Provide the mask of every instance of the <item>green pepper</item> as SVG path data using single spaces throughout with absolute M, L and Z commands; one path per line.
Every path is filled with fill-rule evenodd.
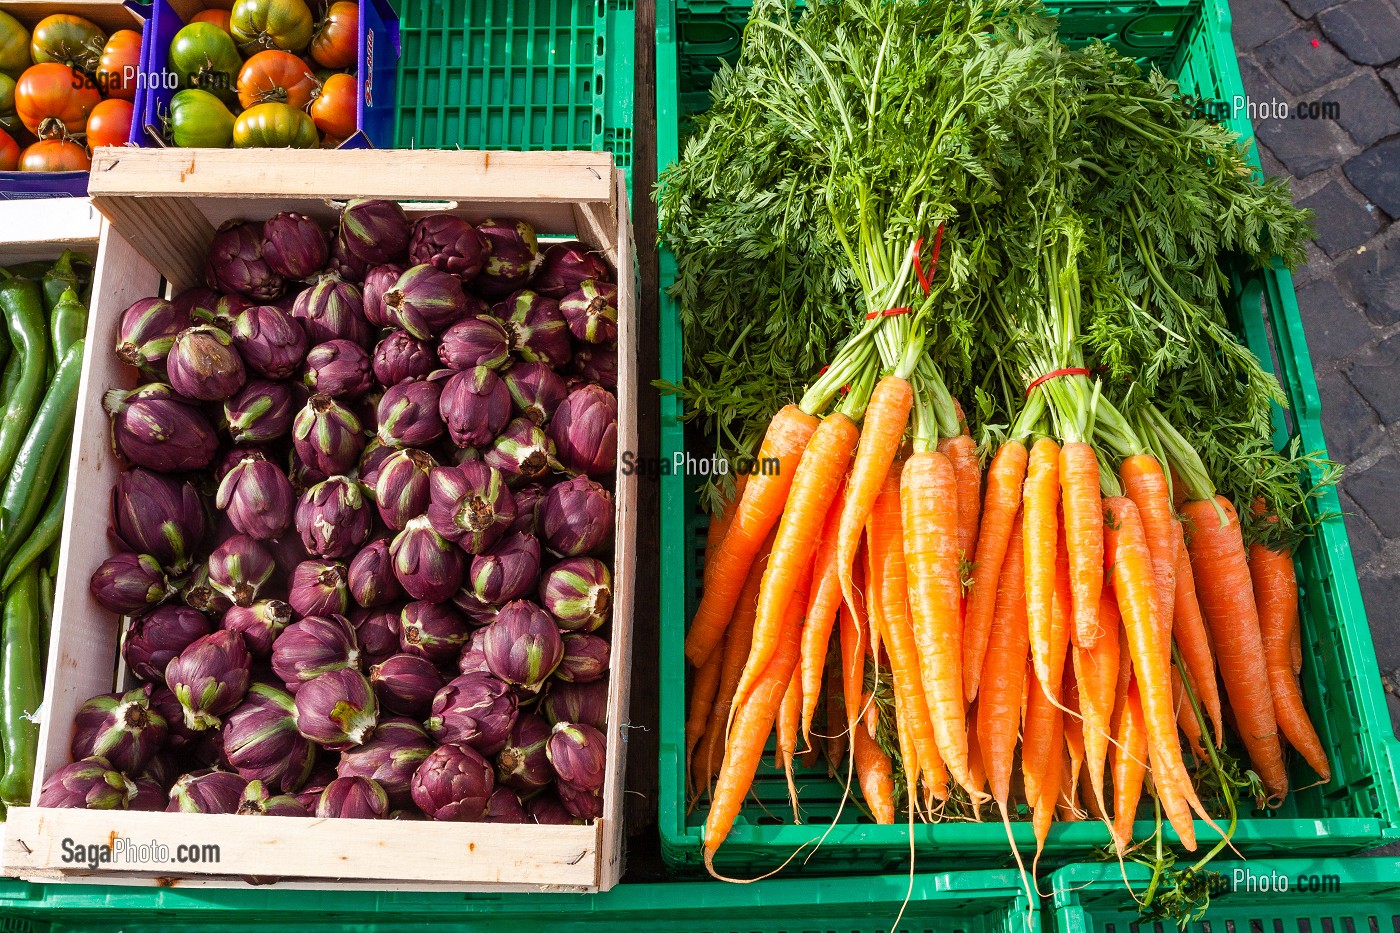
M 43 310 L 40 286 L 36 283 L 0 270 L 0 310 L 6 321 L 15 353 L 21 364 L 22 372 L 12 392 L 6 396 L 4 413 L 0 420 L 0 475 L 8 475 L 26 435 L 44 391 L 46 370 L 48 365 L 48 322 Z
M 39 283 L 52 265 L 46 261 L 31 261 L 24 263 L 9 266 L 8 270 L 12 275 L 30 279 Z
M 66 291 L 81 292 L 82 284 L 78 270 L 74 268 L 74 260 L 83 260 L 82 255 L 69 250 L 63 253 L 57 262 L 44 272 L 41 281 L 44 297 L 44 303 L 46 310 L 52 313 Z
M 28 566 L 46 555 L 60 538 L 65 510 L 67 477 L 66 456 L 42 514 L 28 537 L 11 558 L 0 581 L 0 590 L 8 589 Z
M 46 567 L 39 567 L 39 590 L 41 617 L 40 662 L 42 675 L 48 654 L 56 588 L 56 576 Z
M 68 454 L 76 409 L 85 340 L 80 339 L 69 348 L 23 442 L 0 501 L 0 565 L 16 551 L 35 524 L 56 471 Z
M 25 806 L 30 802 L 37 756 L 39 725 L 34 718 L 43 700 L 43 660 L 41 650 L 41 611 L 38 567 L 31 566 L 4 596 L 3 625 L 0 629 L 0 726 L 3 730 L 4 770 L 0 777 L 0 801 L 11 806 Z
M 68 350 L 75 342 L 85 336 L 88 314 L 88 308 L 79 298 L 76 291 L 71 288 L 65 290 L 51 312 L 51 332 L 54 358 L 60 362 Z

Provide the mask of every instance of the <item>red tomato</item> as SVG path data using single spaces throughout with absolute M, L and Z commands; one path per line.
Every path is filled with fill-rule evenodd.
M 60 120 L 69 134 L 83 134 L 89 113 L 101 100 L 101 96 L 91 79 L 70 67 L 56 62 L 33 65 L 22 74 L 15 87 L 15 107 L 22 123 L 35 135 L 44 136 L 39 130 L 46 119 Z
M 230 10 L 214 9 L 208 9 L 196 13 L 188 22 L 207 22 L 218 26 L 226 32 L 231 34 L 230 26 L 231 14 Z
M 103 49 L 96 77 L 98 87 L 106 97 L 134 101 L 136 92 L 136 75 L 139 68 L 141 35 L 133 30 L 119 30 L 110 37 Z
M 26 148 L 20 158 L 19 171 L 32 172 L 88 171 L 91 166 L 89 155 L 82 145 L 69 139 L 54 138 L 41 140 Z
M 325 68 L 342 69 L 353 67 L 357 63 L 359 43 L 359 12 L 358 3 L 347 0 L 339 0 L 331 4 L 324 18 L 317 28 L 310 45 L 310 55 L 315 62 Z
M 317 129 L 328 136 L 341 140 L 356 132 L 357 118 L 356 110 L 357 92 L 357 80 L 350 75 L 337 73 L 329 77 L 322 88 L 321 94 L 311 106 L 310 113 Z
M 86 132 L 87 147 L 94 149 L 100 146 L 121 146 L 126 144 L 129 138 L 134 109 L 133 104 L 128 101 L 114 98 L 102 102 L 95 107 L 89 117 Z
M 0 171 L 15 171 L 18 165 L 20 153 L 19 146 L 11 136 L 0 128 Z
M 319 93 L 320 84 L 312 70 L 301 58 L 289 52 L 278 50 L 267 50 L 256 54 L 245 62 L 239 74 L 237 84 L 240 103 L 246 109 L 261 103 L 285 103 L 299 110 L 305 110 Z

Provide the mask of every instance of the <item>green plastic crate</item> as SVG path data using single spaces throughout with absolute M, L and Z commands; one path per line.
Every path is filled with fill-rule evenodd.
M 633 0 L 397 0 L 401 37 L 396 109 L 396 148 L 610 151 L 631 180 L 635 25 Z
M 1213 896 L 1210 908 L 1201 919 L 1185 927 L 1189 933 L 1224 931 L 1286 933 L 1379 933 L 1400 930 L 1400 862 L 1392 858 L 1323 859 L 1256 860 L 1212 865 L 1229 881 L 1229 890 Z M 1065 867 L 1053 876 L 1053 923 L 1047 910 L 1046 927 L 1057 933 L 1127 933 L 1131 930 L 1152 931 L 1154 925 L 1143 923 L 1116 862 Z M 1128 881 L 1139 896 L 1146 888 L 1151 874 L 1144 866 L 1132 865 L 1126 870 Z M 1162 925 L 1163 933 L 1177 929 L 1172 923 Z
M 127 933 L 163 933 L 167 931 L 304 931 L 308 933 L 405 933 L 438 927 L 489 933 L 526 933 L 538 930 L 565 933 L 792 933 L 800 931 L 982 933 L 1034 933 L 1039 929 L 1038 906 L 1028 903 L 1018 875 L 1010 870 L 919 875 L 913 879 L 911 898 L 899 927 L 891 928 L 911 883 L 905 876 L 871 879 L 776 880 L 744 886 L 709 882 L 618 886 L 604 895 L 527 894 L 481 895 L 347 891 L 236 890 L 28 884 L 0 879 L 0 933 L 94 933 L 119 929 Z
M 1280 810 L 1241 819 L 1234 840 L 1241 852 L 1331 854 L 1372 847 L 1400 823 L 1395 771 L 1399 757 L 1378 677 L 1378 668 L 1337 496 L 1328 489 L 1319 506 L 1334 515 L 1298 554 L 1304 657 L 1303 694 L 1334 768 L 1330 783 L 1296 792 Z M 706 806 L 687 812 L 682 758 L 686 670 L 683 635 L 698 599 L 706 521 L 684 476 L 662 476 L 662 494 L 661 743 L 659 821 L 665 858 L 680 871 L 698 870 Z M 1225 102 L 1244 92 L 1230 39 L 1230 14 L 1224 0 L 1132 0 L 1122 3 L 1062 1 L 1055 4 L 1064 34 L 1074 42 L 1097 36 L 1176 77 L 1188 92 Z M 707 106 L 706 88 L 720 57 L 736 55 L 748 4 L 709 0 L 665 0 L 658 4 L 658 165 L 664 167 L 677 159 L 688 116 Z M 1276 445 L 1300 435 L 1304 450 L 1323 450 L 1318 394 L 1289 272 L 1275 269 L 1236 277 L 1235 324 L 1249 346 L 1278 374 L 1290 403 L 1289 412 L 1275 411 Z M 787 790 L 780 774 L 767 765 L 760 771 L 749 803 L 717 856 L 717 865 L 734 873 L 768 870 L 827 830 L 840 798 L 840 788 L 822 772 L 799 772 L 799 796 L 807 825 L 790 825 Z M 907 828 L 875 826 L 849 804 L 816 853 L 793 861 L 787 871 L 858 873 L 904 870 L 910 860 Z M 914 827 L 916 865 L 977 867 L 1010 864 L 1005 830 L 997 823 L 947 823 Z M 1102 824 L 1086 822 L 1053 827 L 1041 866 L 1083 857 L 1109 840 Z M 676 308 L 664 292 L 675 274 L 674 258 L 662 250 L 661 377 L 678 382 L 681 377 L 681 338 Z M 700 448 L 702 441 L 679 424 L 679 402 L 669 395 L 662 400 L 662 457 Z M 1035 851 L 1031 826 L 1024 822 L 1013 827 L 1023 853 Z M 1197 835 L 1207 846 L 1217 836 L 1207 825 L 1198 822 Z M 1227 120 L 1231 128 L 1252 139 L 1247 119 Z M 1294 786 L 1311 783 L 1312 775 L 1300 764 Z M 1137 836 L 1149 835 L 1152 823 L 1139 822 Z

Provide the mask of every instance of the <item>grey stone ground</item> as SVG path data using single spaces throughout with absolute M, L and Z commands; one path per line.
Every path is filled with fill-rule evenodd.
M 1385 0 L 1232 0 L 1234 36 L 1247 93 L 1253 103 L 1285 101 L 1292 119 L 1254 119 L 1265 171 L 1291 177 L 1295 201 L 1317 212 L 1317 239 L 1308 249 L 1309 260 L 1295 275 L 1301 313 L 1323 403 L 1322 419 L 1330 454 L 1347 465 L 1340 495 L 1394 723 L 1400 724 L 1400 222 L 1400 138 L 1400 2 Z M 1336 119 L 1298 119 L 1318 102 L 1337 102 Z

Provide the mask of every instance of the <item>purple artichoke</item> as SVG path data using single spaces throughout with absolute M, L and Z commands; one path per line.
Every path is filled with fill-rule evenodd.
M 447 683 L 434 697 L 429 718 L 425 722 L 426 731 L 440 743 L 466 745 L 486 755 L 494 755 L 504 748 L 518 714 L 518 700 L 506 683 L 489 673 L 461 674 Z
M 489 549 L 473 557 L 469 573 L 469 580 L 474 596 L 483 603 L 501 604 L 520 598 L 534 591 L 540 575 L 540 544 L 532 534 L 511 531 Z
M 218 727 L 221 716 L 237 708 L 249 687 L 252 658 L 239 633 L 220 630 L 198 639 L 168 663 L 165 673 L 166 683 L 179 701 L 183 710 L 184 724 L 189 730 L 196 732 Z
M 602 797 L 601 789 L 586 789 L 568 782 L 560 781 L 555 786 L 560 800 L 568 813 L 577 820 L 584 823 L 601 818 L 603 814 Z
M 264 240 L 262 254 L 267 265 L 274 273 L 287 279 L 298 280 L 308 279 L 327 264 L 329 257 L 329 238 L 318 222 L 307 216 L 292 212 L 282 212 L 265 221 L 262 232 Z
M 206 770 L 187 774 L 177 780 L 171 790 L 167 812 L 201 813 L 208 814 L 237 814 L 248 781 L 239 774 L 226 771 Z
M 618 364 L 616 348 L 593 345 L 577 347 L 567 368 L 568 372 L 588 383 L 598 384 L 606 388 L 616 388 L 618 381 Z
M 384 788 L 376 781 L 369 778 L 357 776 L 343 776 L 335 779 L 324 789 L 315 809 L 315 816 L 320 818 L 371 819 L 383 819 L 388 817 L 390 810 L 390 801 Z
M 429 446 L 439 440 L 446 431 L 438 408 L 442 386 L 441 381 L 426 379 L 401 382 L 386 389 L 377 406 L 378 431 L 377 438 L 386 445 L 401 448 Z
M 429 265 L 421 264 L 409 268 L 384 295 L 385 310 L 395 324 L 416 338 L 426 340 L 437 338 L 453 324 L 469 315 L 469 303 L 458 277 Z
M 375 489 L 378 477 L 384 462 L 399 450 L 398 448 L 383 444 L 376 438 L 371 438 L 366 445 L 357 465 L 357 470 L 361 483 L 371 490 Z
M 362 744 L 373 734 L 378 716 L 378 704 L 373 690 L 364 676 L 355 670 L 344 669 L 329 671 L 305 683 L 295 692 L 295 717 L 298 730 L 308 739 L 333 750 L 341 750 Z
M 230 335 L 219 328 L 207 325 L 187 327 L 176 336 L 166 362 L 170 386 L 183 397 L 204 401 L 222 401 L 231 397 L 244 385 L 246 378 L 244 363 L 233 345 Z
M 310 681 L 327 672 L 348 669 L 357 670 L 360 664 L 361 654 L 353 627 L 343 615 L 308 616 L 288 626 L 275 640 L 271 655 L 272 670 L 287 686 L 289 692 L 296 694 Z
M 126 809 L 139 790 L 134 783 L 112 767 L 104 757 L 89 757 L 65 765 L 43 782 L 38 807 L 102 810 Z
M 361 778 L 373 780 L 382 786 L 392 804 L 397 807 L 408 807 L 412 801 L 410 788 L 413 775 L 420 765 L 432 752 L 434 744 L 417 722 L 402 718 L 388 718 L 380 723 L 373 736 L 365 743 L 342 753 L 337 768 L 339 778 Z
M 369 537 L 372 525 L 372 505 L 360 483 L 345 476 L 333 476 L 308 490 L 301 498 L 295 511 L 295 525 L 307 552 L 313 556 L 332 558 L 344 558 L 356 553 Z
M 301 367 L 308 346 L 306 334 L 300 324 L 288 313 L 274 306 L 265 305 L 248 308 L 239 314 L 230 333 L 234 345 L 249 370 L 265 379 L 280 380 L 289 378 Z
M 363 301 L 358 287 L 332 274 L 322 276 L 313 287 L 304 290 L 298 295 L 291 310 L 291 315 L 300 322 L 311 346 L 339 339 L 344 339 L 365 346 L 369 345 L 373 335 L 371 328 L 363 313 Z
M 299 617 L 323 615 L 343 614 L 349 610 L 350 599 L 348 589 L 346 565 L 336 561 L 313 559 L 300 562 L 293 570 L 287 600 Z
M 385 524 L 396 531 L 405 528 L 409 521 L 426 513 L 430 499 L 430 473 L 438 466 L 432 456 L 421 450 L 405 449 L 393 453 L 385 460 L 378 473 L 375 489 L 378 511 Z
M 235 294 L 224 294 L 205 288 L 196 287 L 183 292 L 172 301 L 179 313 L 187 314 L 191 324 L 209 324 L 229 334 L 238 316 L 253 304 L 245 298 Z
M 608 622 L 611 606 L 611 582 L 609 570 L 603 562 L 591 557 L 574 557 L 563 560 L 548 569 L 541 580 L 539 590 L 540 602 L 563 630 L 591 632 Z
M 588 385 L 574 390 L 558 407 L 548 429 L 560 462 L 566 469 L 598 478 L 610 476 L 615 469 L 617 454 L 617 398 L 601 386 Z
M 498 783 L 525 792 L 548 786 L 556 776 L 546 754 L 546 744 L 551 734 L 550 723 L 535 713 L 523 713 L 517 718 L 504 748 L 495 756 L 496 778 Z
M 347 203 L 342 212 L 340 232 L 346 246 L 351 254 L 370 266 L 404 258 L 407 254 L 411 233 L 410 224 L 402 208 L 395 202 L 386 200 L 354 199 Z
M 244 703 L 226 717 L 223 727 L 224 752 L 230 766 L 244 779 L 261 782 L 274 792 L 295 793 L 305 784 L 315 764 L 316 748 L 297 731 L 294 715 L 295 703 L 290 694 L 269 684 L 255 683 L 250 687 Z
M 393 570 L 404 591 L 415 599 L 436 602 L 446 601 L 460 587 L 465 573 L 465 559 L 462 551 L 437 532 L 427 516 L 419 516 L 409 521 L 405 528 L 396 535 L 390 546 Z
M 532 691 L 537 691 L 560 663 L 564 653 L 563 641 L 553 619 L 542 609 L 528 600 L 516 600 L 502 607 L 495 620 L 486 627 L 483 646 L 487 663 L 492 673 L 507 683 Z
M 487 256 L 487 246 L 475 228 L 465 220 L 449 214 L 437 214 L 424 217 L 415 222 L 409 246 L 409 259 L 416 264 L 430 264 L 438 269 L 460 277 L 464 281 L 469 281 L 481 271 Z
M 74 760 L 95 756 L 103 757 L 117 770 L 130 774 L 139 774 L 148 760 L 166 743 L 167 725 L 163 716 L 151 706 L 149 684 L 126 692 L 100 695 L 86 701 L 75 716 L 73 736 L 70 747 Z
M 382 386 L 391 387 L 407 380 L 422 379 L 435 370 L 437 361 L 431 343 L 419 340 L 404 330 L 394 330 L 380 341 L 375 349 L 372 361 L 373 376 Z
M 530 819 L 518 795 L 505 788 L 497 787 L 488 799 L 484 820 L 491 823 L 520 824 L 530 823 Z
M 164 473 L 181 472 L 207 467 L 214 459 L 218 443 L 213 427 L 201 410 L 179 396 L 169 386 L 153 383 L 131 391 L 112 389 L 104 394 L 102 405 L 111 417 L 113 447 L 131 464 Z
M 598 729 L 586 724 L 559 722 L 554 725 L 546 746 L 547 756 L 561 783 L 583 791 L 601 791 L 606 765 L 606 738 Z M 569 804 L 568 798 L 564 797 L 565 805 Z
M 291 484 L 286 474 L 275 464 L 269 462 L 258 452 L 242 458 L 223 478 L 219 485 L 214 505 L 224 512 L 231 524 L 242 533 L 259 540 L 270 540 L 281 536 L 291 522 L 295 499 Z
M 612 534 L 614 513 L 612 496 L 604 487 L 586 477 L 580 476 L 551 487 L 540 506 L 539 519 L 540 533 L 546 545 L 555 552 L 564 556 L 582 556 L 599 550 Z
M 607 640 L 594 634 L 579 632 L 571 632 L 563 636 L 564 655 L 553 675 L 560 681 L 582 683 L 598 681 L 608 673 L 610 658 L 610 645 Z
M 273 599 L 263 599 L 246 606 L 236 605 L 227 610 L 220 621 L 220 628 L 239 633 L 243 638 L 251 654 L 258 659 L 270 657 L 276 639 L 292 621 L 292 608 L 288 603 Z
M 457 370 L 468 370 L 481 365 L 495 370 L 506 366 L 510 359 L 510 335 L 504 324 L 491 314 L 482 314 L 457 321 L 444 332 L 437 350 L 438 357 L 446 367 Z
M 294 795 L 296 799 L 308 813 L 313 812 L 323 791 L 337 776 L 335 766 L 333 762 L 326 761 L 313 768 L 313 772 L 301 789 Z
M 599 251 L 589 250 L 584 244 L 574 241 L 553 244 L 544 251 L 542 263 L 529 285 L 532 289 L 548 297 L 561 300 L 576 290 L 586 280 L 608 281 L 611 277 L 610 267 Z
M 412 801 L 431 819 L 442 821 L 479 821 L 484 817 L 488 801 L 494 789 L 494 779 L 491 765 L 481 754 L 470 748 L 454 745 L 441 745 L 422 762 L 411 780 Z
M 236 606 L 251 606 L 263 588 L 276 573 L 276 564 L 272 554 L 265 546 L 251 536 L 239 534 L 227 538 L 211 555 L 208 561 L 208 583 Z
M 554 367 L 567 363 L 572 353 L 569 327 L 560 309 L 559 302 L 524 288 L 492 307 L 492 313 L 501 320 L 511 339 L 511 350 L 526 361 L 541 362 Z
M 167 686 L 154 686 L 150 701 L 151 707 L 162 715 L 167 725 L 167 737 L 166 748 L 173 752 L 178 751 L 183 753 L 192 747 L 201 733 L 196 733 L 185 725 L 183 708 L 174 693 Z M 170 778 L 172 784 L 175 777 L 185 769 L 181 766 Z M 149 771 L 153 765 L 148 765 Z
M 516 505 L 516 517 L 509 531 L 536 535 L 538 506 L 545 496 L 546 489 L 537 482 L 517 487 L 512 490 Z
M 167 750 L 153 755 L 135 779 L 151 782 L 161 788 L 161 800 L 159 809 L 163 811 L 168 795 L 168 791 L 184 770 L 177 758 L 175 752 Z M 178 702 L 173 705 L 178 709 Z M 154 698 L 152 704 L 155 709 Z
M 363 346 L 352 341 L 337 338 L 317 345 L 308 352 L 302 380 L 314 392 L 324 394 L 340 399 L 356 399 L 370 391 L 375 384 L 369 355 Z
M 307 817 L 311 815 L 295 796 L 288 795 L 272 795 L 263 781 L 253 780 L 248 782 L 236 811 L 238 815 Z M 249 879 L 249 883 L 256 883 L 256 879 Z
M 298 412 L 293 423 L 293 445 L 297 455 L 305 465 L 327 475 L 348 474 L 356 465 L 365 445 L 365 439 L 360 420 L 349 410 L 327 395 L 316 394 L 311 396 L 305 407 Z
M 479 554 L 500 538 L 515 519 L 514 499 L 500 471 L 483 463 L 470 461 L 454 467 L 439 467 L 430 473 L 430 502 L 426 516 L 433 529 L 445 538 L 458 544 L 470 554 Z
M 223 409 L 229 436 L 236 444 L 260 444 L 278 440 L 290 432 L 293 418 L 298 406 L 290 387 L 284 383 L 254 380 L 248 382 L 243 389 L 224 402 Z
M 463 674 L 477 672 L 491 672 L 485 656 L 485 627 L 472 631 L 465 647 L 460 654 L 458 661 L 458 671 Z M 494 615 L 486 623 L 494 620 Z
M 364 261 L 350 251 L 344 229 L 340 228 L 331 239 L 330 256 L 324 271 L 328 274 L 332 274 L 347 282 L 356 283 L 363 282 L 369 270 L 375 264 Z
M 616 341 L 618 329 L 618 288 L 614 284 L 587 279 L 576 290 L 560 301 L 560 309 L 574 338 L 589 344 L 610 344 Z
M 111 514 L 112 518 L 111 535 L 128 549 L 156 557 L 166 570 L 178 575 L 188 569 L 208 530 L 208 521 L 201 497 L 192 484 L 140 468 L 123 472 L 118 478 L 112 494 Z
M 459 655 L 470 636 L 470 630 L 464 617 L 449 604 L 418 600 L 407 604 L 403 609 L 400 617 L 401 647 L 405 653 L 423 657 L 437 664 L 448 663 Z
M 484 454 L 483 460 L 488 465 L 501 471 L 512 486 L 544 478 L 556 463 L 554 445 L 542 427 L 526 417 L 518 417 L 511 421 Z
M 149 555 L 139 555 L 129 551 L 111 556 L 103 561 L 90 578 L 90 591 L 99 604 L 108 610 L 119 615 L 135 615 L 163 602 L 171 593 L 169 582 L 157 559 Z
M 384 660 L 400 651 L 401 639 L 400 611 L 396 608 L 380 609 L 369 609 L 361 608 L 352 613 L 350 619 L 361 653 L 361 668 L 365 669 Z
M 187 607 L 170 605 L 158 607 L 134 619 L 125 633 L 122 645 L 122 654 L 128 666 L 137 677 L 148 682 L 163 683 L 164 671 L 169 661 L 200 637 L 210 634 L 214 630 L 205 615 Z
M 136 790 L 128 802 L 127 809 L 132 811 L 143 812 L 164 812 L 168 802 L 168 791 L 157 782 L 148 778 L 138 776 L 132 780 Z
M 607 719 L 608 693 L 608 677 L 588 683 L 557 681 L 551 682 L 542 704 L 544 713 L 551 723 L 567 722 L 588 724 L 598 729 L 604 729 Z
M 504 373 L 503 379 L 518 413 L 539 425 L 547 424 L 568 394 L 564 380 L 547 364 L 536 362 L 521 362 L 514 365 Z
M 371 325 L 377 328 L 393 326 L 393 321 L 384 305 L 384 294 L 396 284 L 400 277 L 408 267 L 400 263 L 388 263 L 375 266 L 367 271 L 363 278 L 362 295 L 365 316 Z
M 365 546 L 349 563 L 347 580 L 350 594 L 357 604 L 364 608 L 380 607 L 397 601 L 402 596 L 402 588 L 394 574 L 389 547 L 389 538 L 380 538 Z
M 165 362 L 177 334 L 189 326 L 189 316 L 178 311 L 172 303 L 158 298 L 146 298 L 138 301 L 124 311 L 119 319 L 116 348 L 116 354 L 119 360 L 138 369 L 149 379 L 165 379 Z
M 392 713 L 421 719 L 429 713 L 434 696 L 444 685 L 443 677 L 434 664 L 425 657 L 404 653 L 392 655 L 370 669 L 369 678 L 375 689 L 382 708 Z
M 486 219 L 476 226 L 488 247 L 488 258 L 473 284 L 480 293 L 489 297 L 501 296 L 526 286 L 541 259 L 535 229 L 525 220 L 500 220 Z
M 208 251 L 209 270 L 208 284 L 219 291 L 236 293 L 257 302 L 271 302 L 280 295 L 284 286 L 284 279 L 273 270 L 263 254 L 264 240 L 262 223 L 252 222 L 226 224 L 214 237 Z
M 490 368 L 479 366 L 471 370 L 456 372 L 443 384 L 439 402 L 439 411 L 453 443 L 460 447 L 477 447 L 491 442 L 511 418 L 511 395 L 506 384 Z
M 212 617 L 222 616 L 233 604 L 231 600 L 212 585 L 209 579 L 208 563 L 197 565 L 189 576 L 183 582 L 180 594 L 186 605 Z
M 583 823 L 584 821 L 574 816 L 568 809 L 555 791 L 547 790 L 532 797 L 527 804 L 527 810 L 533 822 L 540 825 L 566 825 Z

